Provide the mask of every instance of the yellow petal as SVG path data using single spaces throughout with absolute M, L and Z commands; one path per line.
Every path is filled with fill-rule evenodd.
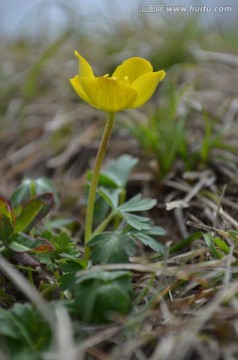
M 130 86 L 131 88 L 135 89 L 137 93 L 137 97 L 135 101 L 132 105 L 131 108 L 136 108 L 141 106 L 146 102 L 149 100 L 149 99 L 153 94 L 159 82 L 164 78 L 165 74 L 165 73 L 162 69 L 161 71 L 149 73 L 143 75 L 133 82 Z
M 81 84 L 79 75 L 74 76 L 76 77 L 70 79 L 71 85 L 72 85 L 74 89 L 81 98 L 87 102 L 90 103 L 90 99 L 89 98 L 82 87 Z
M 129 82 L 131 83 L 133 82 L 142 75 L 146 73 L 154 71 L 153 70 L 152 65 L 146 60 L 142 58 L 138 57 L 133 57 L 124 61 L 121 65 L 117 67 L 112 76 L 112 77 L 116 77 L 119 80 L 123 81 L 126 76 L 129 78 Z
M 76 57 L 79 59 L 79 76 L 93 78 L 94 76 L 93 70 L 92 69 L 89 63 L 76 51 L 75 52 Z
M 136 91 L 129 86 L 119 82 L 110 78 L 100 77 L 95 77 L 94 79 L 84 78 L 80 78 L 80 91 L 83 90 L 84 99 L 88 98 L 87 102 L 93 106 L 108 112 L 117 112 L 126 109 L 130 108 L 136 99 L 137 95 Z

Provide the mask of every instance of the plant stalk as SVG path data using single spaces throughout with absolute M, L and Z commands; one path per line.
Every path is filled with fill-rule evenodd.
M 86 212 L 85 226 L 84 249 L 84 259 L 89 261 L 90 255 L 90 250 L 87 244 L 91 237 L 92 233 L 93 220 L 95 200 L 96 196 L 96 191 L 100 173 L 101 168 L 106 151 L 108 142 L 112 132 L 115 117 L 115 113 L 109 112 L 107 116 L 107 120 L 103 135 L 101 141 L 97 154 L 94 168 L 92 174 L 88 198 L 88 202 Z

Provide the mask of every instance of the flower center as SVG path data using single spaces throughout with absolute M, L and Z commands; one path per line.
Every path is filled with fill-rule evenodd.
M 106 78 L 113 81 L 117 81 L 121 82 L 126 85 L 129 85 L 130 84 L 128 76 L 124 76 L 123 80 L 118 80 L 117 77 L 114 76 L 110 77 L 109 74 L 106 74 L 102 77 L 105 78 Z

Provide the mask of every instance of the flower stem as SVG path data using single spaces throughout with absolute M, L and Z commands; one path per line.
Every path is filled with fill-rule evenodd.
M 107 116 L 107 121 L 98 151 L 96 158 L 95 165 L 92 174 L 88 198 L 88 202 L 87 206 L 85 224 L 84 252 L 84 259 L 89 261 L 90 255 L 90 250 L 87 244 L 91 237 L 92 233 L 93 218 L 95 201 L 96 194 L 96 190 L 102 164 L 105 154 L 108 142 L 113 129 L 115 113 L 109 112 Z

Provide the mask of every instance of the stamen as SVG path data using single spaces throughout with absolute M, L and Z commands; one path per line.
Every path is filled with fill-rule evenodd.
M 127 84 L 129 84 L 129 80 L 128 76 L 124 76 L 123 82 Z

